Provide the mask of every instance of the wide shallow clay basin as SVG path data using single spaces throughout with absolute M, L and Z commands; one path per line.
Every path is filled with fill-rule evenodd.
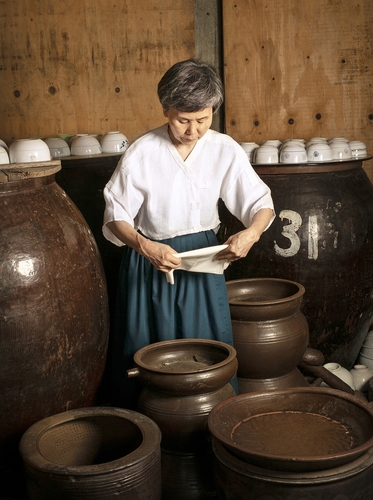
M 249 393 L 234 397 L 219 404 L 211 411 L 208 420 L 209 429 L 215 439 L 240 458 L 251 463 L 274 470 L 293 471 L 314 471 L 335 468 L 350 462 L 359 457 L 373 447 L 373 408 L 358 397 L 333 389 L 307 387 Z

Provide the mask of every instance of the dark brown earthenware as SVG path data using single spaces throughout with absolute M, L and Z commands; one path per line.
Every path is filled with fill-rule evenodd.
M 138 377 L 143 385 L 168 394 L 172 396 L 186 396 L 208 393 L 220 389 L 233 378 L 237 370 L 236 348 L 222 342 L 202 339 L 179 339 L 154 343 L 144 347 L 136 352 L 134 356 L 134 361 L 137 367 L 126 372 L 129 377 Z
M 95 241 L 89 228 L 78 209 L 54 181 L 54 176 L 61 166 L 59 160 L 37 164 L 11 164 L 0 169 L 0 191 L 1 209 L 0 232 L 0 264 L 1 268 L 0 299 L 0 382 L 1 404 L 0 431 L 0 475 L 8 480 L 11 476 L 12 455 L 18 461 L 18 442 L 23 432 L 31 425 L 42 418 L 70 409 L 92 405 L 104 371 L 109 335 L 108 303 L 105 278 L 101 260 Z
M 267 277 L 292 280 L 301 283 L 306 290 L 301 310 L 308 321 L 310 336 L 310 347 L 318 349 L 324 354 L 326 362 L 337 362 L 349 370 L 353 367 L 369 328 L 373 313 L 373 186 L 364 169 L 361 161 L 346 162 L 333 162 L 329 164 L 285 166 L 279 165 L 272 167 L 257 165 L 256 169 L 263 181 L 270 187 L 277 215 L 271 226 L 265 231 L 246 257 L 231 264 L 225 271 L 227 280 Z M 243 229 L 243 225 L 221 203 L 220 210 L 221 225 L 218 236 L 222 244 L 230 236 Z
M 307 321 L 301 310 L 301 304 L 305 289 L 301 284 L 283 279 L 260 278 L 227 281 L 227 287 L 232 323 L 234 345 L 237 351 L 238 367 L 238 377 L 245 379 L 271 379 L 284 376 L 294 370 L 301 359 L 307 347 L 309 338 Z
M 88 499 L 107 500 L 116 499 L 135 500 L 140 499 L 161 500 L 161 461 L 160 446 L 161 434 L 156 424 L 145 416 L 133 411 L 116 408 L 95 407 L 69 411 L 43 419 L 29 428 L 23 436 L 20 443 L 20 451 L 25 465 L 28 500 L 79 500 Z
M 213 446 L 215 458 L 214 463 L 214 478 L 219 500 L 278 500 L 337 500 L 367 500 L 373 498 L 373 483 L 371 479 L 373 471 L 373 449 L 368 450 L 364 455 L 345 465 L 336 468 L 312 472 L 285 472 L 257 466 L 242 460 L 232 453 L 219 442 L 214 439 Z
M 212 461 L 211 438 L 207 428 L 207 421 L 210 411 L 220 402 L 235 396 L 235 391 L 229 382 L 235 376 L 237 369 L 236 351 L 233 347 L 218 341 L 199 339 L 181 339 L 155 343 L 140 349 L 133 357 L 138 368 L 128 371 L 129 376 L 139 376 L 144 386 L 139 399 L 139 410 L 158 424 L 162 434 L 161 450 L 164 466 L 162 470 L 163 498 L 168 499 L 210 499 L 215 497 L 212 474 Z
M 213 436 L 235 455 L 250 463 L 270 469 L 297 472 L 323 470 L 342 466 L 356 459 L 373 447 L 373 408 L 360 398 L 338 390 L 323 388 L 312 388 L 308 387 L 259 392 L 240 395 L 218 404 L 211 412 L 208 419 L 208 426 Z

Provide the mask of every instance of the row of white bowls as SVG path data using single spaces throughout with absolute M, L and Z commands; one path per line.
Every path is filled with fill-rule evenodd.
M 11 143 L 9 147 L 4 141 L 0 140 L 0 164 L 38 162 L 49 161 L 53 159 L 71 156 L 93 156 L 105 153 L 122 153 L 129 147 L 129 142 L 126 136 L 118 131 L 110 131 L 102 136 L 98 136 L 87 134 L 78 134 L 70 137 L 69 142 L 61 137 L 54 137 L 42 139 L 38 138 L 18 139 Z
M 251 162 L 257 164 L 272 164 L 283 163 L 288 164 L 319 163 L 363 158 L 367 156 L 367 149 L 365 144 L 361 141 L 351 141 L 342 137 L 338 137 L 330 139 L 326 138 L 313 137 L 307 141 L 304 139 L 287 139 L 283 141 L 275 140 L 269 140 L 263 141 L 260 145 L 253 142 L 242 142 L 240 143 L 247 154 Z

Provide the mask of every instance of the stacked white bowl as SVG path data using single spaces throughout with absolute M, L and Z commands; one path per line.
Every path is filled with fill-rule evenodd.
M 52 158 L 60 158 L 70 156 L 70 148 L 66 141 L 63 139 L 59 137 L 49 137 L 51 138 L 46 138 L 45 141 L 49 148 Z
M 126 136 L 122 133 L 118 131 L 110 131 L 101 137 L 100 141 L 103 153 L 124 153 L 129 146 L 129 142 Z
M 7 150 L 5 151 L 9 151 L 9 148 L 7 144 L 1 139 L 0 140 L 0 146 L 1 146 L 5 149 Z
M 9 149 L 6 143 L 1 139 L 0 140 L 0 165 L 8 164 L 10 163 L 9 154 Z
M 309 140 L 292 138 L 283 140 L 265 140 L 261 142 L 259 146 L 254 142 L 239 142 L 247 154 L 251 162 L 258 164 L 272 164 L 276 163 L 291 164 L 318 163 L 327 163 L 333 161 L 339 161 L 363 158 L 368 155 L 366 145 L 361 141 L 351 141 L 347 138 L 341 137 L 325 138 L 327 137 L 313 137 Z
M 47 144 L 43 140 L 38 138 L 34 139 L 30 138 L 31 139 L 21 139 L 15 140 L 10 146 L 9 151 L 10 163 L 17 163 L 42 162 L 51 161 L 51 156 L 50 151 Z
M 82 156 L 92 156 L 97 155 L 102 153 L 102 149 L 100 144 L 98 140 L 95 136 L 86 134 L 88 135 L 78 135 L 72 138 L 70 145 L 71 155 Z
M 253 160 L 254 155 L 255 151 L 259 146 L 257 143 L 253 142 L 240 142 L 241 147 L 243 148 L 247 155 L 251 163 Z

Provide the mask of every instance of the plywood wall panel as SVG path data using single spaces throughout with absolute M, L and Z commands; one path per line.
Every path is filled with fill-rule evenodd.
M 266 139 L 283 139 L 293 137 L 309 138 L 315 136 L 330 137 L 343 136 L 352 140 L 360 139 L 367 143 L 369 151 L 373 153 L 373 12 L 371 0 L 318 0 L 314 1 L 284 0 L 223 0 L 224 59 L 226 95 L 225 107 L 226 121 L 226 131 L 238 141 L 260 141 Z
M 153 0 L 59 0 L 14 0 L 0 3 L 0 136 L 5 142 L 15 138 L 35 136 L 48 136 L 60 133 L 103 133 L 109 130 L 120 130 L 132 139 L 147 129 L 158 125 L 162 116 L 156 93 L 156 86 L 163 73 L 171 64 L 194 55 L 194 0 L 165 0 L 161 2 Z

